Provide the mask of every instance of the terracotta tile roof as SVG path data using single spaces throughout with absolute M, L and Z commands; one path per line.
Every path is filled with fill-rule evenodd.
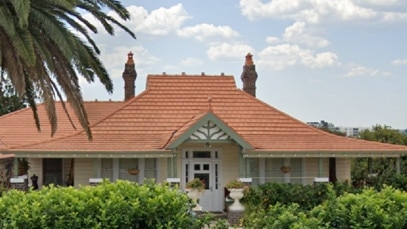
M 14 154 L 0 154 L 0 160 L 12 158 L 14 157 Z
M 45 108 L 43 104 L 38 105 L 38 112 L 41 124 L 41 131 L 38 131 L 35 125 L 32 112 L 30 108 L 26 108 L 6 115 L 0 116 L 0 149 L 10 148 L 14 148 L 20 145 L 28 145 L 46 141 L 53 140 L 76 133 L 81 132 L 81 127 L 75 116 L 73 111 L 68 104 L 66 106 L 74 125 L 77 129 L 72 126 L 68 118 L 64 112 L 61 103 L 57 101 L 56 107 L 58 122 L 57 131 L 53 138 L 51 138 L 51 130 L 45 110 Z M 98 102 L 86 102 L 85 105 L 88 115 L 89 121 L 91 125 L 102 119 L 123 105 L 123 102 Z
M 93 141 L 89 143 L 84 132 L 73 130 L 65 118 L 60 118 L 59 128 L 57 134 L 54 138 L 50 138 L 47 124 L 42 134 L 36 132 L 30 110 L 16 112 L 6 117 L 0 117 L 0 138 L 12 151 L 55 151 L 78 152 L 131 152 L 164 151 L 169 150 L 167 146 L 185 132 L 210 110 L 229 127 L 250 144 L 254 148 L 246 150 L 253 152 L 317 152 L 321 151 L 338 152 L 372 151 L 379 152 L 400 152 L 407 153 L 407 147 L 360 140 L 342 137 L 326 133 L 295 119 L 267 104 L 236 88 L 234 77 L 223 75 L 212 76 L 206 75 L 149 75 L 147 81 L 147 87 L 144 92 L 125 103 L 113 102 L 87 102 L 86 106 L 92 123 Z M 13 121 L 19 125 L 12 125 Z

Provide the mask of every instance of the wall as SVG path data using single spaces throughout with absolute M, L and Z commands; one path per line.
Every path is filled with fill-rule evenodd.
M 97 159 L 87 158 L 75 158 L 74 167 L 74 172 L 75 170 L 74 177 L 74 187 L 78 187 L 81 185 L 88 185 L 89 183 L 89 178 L 94 178 L 94 160 L 96 160 Z
M 336 161 L 336 170 L 337 178 L 339 182 L 347 182 L 345 181 L 351 182 L 351 171 L 350 173 L 351 167 L 351 162 L 350 158 L 337 158 Z

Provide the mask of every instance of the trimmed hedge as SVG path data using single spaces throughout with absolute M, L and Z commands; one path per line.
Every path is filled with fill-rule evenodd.
M 339 196 L 345 193 L 354 193 L 361 192 L 361 189 L 356 189 L 346 183 L 336 183 L 335 185 L 324 183 L 320 184 L 310 185 L 279 183 L 268 183 L 262 184 L 256 187 L 251 187 L 249 191 L 245 196 L 243 201 L 250 206 L 266 208 L 271 205 L 279 203 L 283 205 L 298 204 L 298 209 L 304 211 L 310 210 L 323 202 L 327 199 L 329 188 L 332 187 L 336 195 Z
M 70 187 L 50 187 L 35 191 L 24 192 L 13 190 L 4 193 L 0 200 L 0 228 L 16 228 L 20 229 L 29 228 L 102 228 L 198 228 L 202 227 L 202 222 L 190 213 L 190 204 L 187 196 L 176 189 L 171 189 L 165 185 L 155 184 L 140 185 L 126 181 L 118 181 L 114 183 L 106 182 L 94 187 L 88 186 L 77 189 Z
M 380 192 L 371 188 L 362 190 L 361 193 L 345 193 L 338 197 L 332 186 L 327 186 L 327 191 L 326 200 L 322 203 L 309 210 L 305 210 L 296 203 L 292 203 L 285 204 L 277 203 L 266 207 L 261 205 L 255 206 L 251 204 L 243 219 L 245 228 L 271 228 L 286 229 L 297 228 L 327 228 L 340 228 L 344 229 L 357 228 L 382 229 L 392 228 L 393 229 L 400 229 L 407 228 L 407 193 L 389 186 L 385 186 Z

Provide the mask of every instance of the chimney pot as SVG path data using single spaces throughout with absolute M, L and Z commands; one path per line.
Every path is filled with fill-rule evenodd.
M 127 61 L 125 64 L 125 68 L 123 73 L 122 76 L 124 80 L 124 85 L 125 99 L 126 101 L 129 99 L 133 98 L 135 95 L 135 81 L 137 77 L 137 73 L 135 69 L 135 66 L 133 58 L 133 53 L 131 52 L 129 52 Z

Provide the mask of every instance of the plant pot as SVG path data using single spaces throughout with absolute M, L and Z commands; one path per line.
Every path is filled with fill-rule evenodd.
M 139 169 L 131 168 L 129 170 L 128 168 L 128 173 L 131 175 L 138 175 L 139 173 Z
M 245 207 L 240 203 L 240 199 L 242 199 L 244 195 L 243 193 L 244 189 L 242 188 L 240 189 L 228 189 L 230 198 L 231 198 L 235 201 L 231 204 L 233 205 L 230 205 L 228 210 L 231 211 L 244 211 L 245 209 Z
M 201 191 L 197 189 L 186 189 L 187 195 L 192 201 L 192 202 L 195 206 L 191 209 L 194 211 L 202 211 L 202 207 L 199 205 L 198 201 L 199 199 L 202 195 L 204 191 Z
M 282 166 L 280 169 L 282 173 L 289 173 L 291 171 L 291 167 L 289 166 Z

